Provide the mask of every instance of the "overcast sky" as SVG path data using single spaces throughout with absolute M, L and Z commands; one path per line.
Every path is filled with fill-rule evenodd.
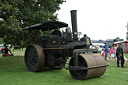
M 126 36 L 127 28 L 125 26 L 127 25 L 128 19 L 128 0 L 66 0 L 66 2 L 61 5 L 61 10 L 56 13 L 60 14 L 58 15 L 59 21 L 65 22 L 69 24 L 69 27 L 71 27 L 71 23 L 70 10 L 77 10 L 77 17 L 78 31 L 81 32 L 83 33 L 81 34 L 87 34 L 91 39 L 96 40 L 102 39 L 104 40 L 109 39 L 113 39 L 117 37 L 119 37 L 125 40 L 126 40 Z

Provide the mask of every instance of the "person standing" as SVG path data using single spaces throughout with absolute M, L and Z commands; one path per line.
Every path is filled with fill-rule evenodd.
M 121 67 L 123 67 L 124 69 L 124 59 L 123 50 L 121 42 L 117 48 L 116 52 L 117 60 L 117 67 L 120 67 L 119 65 L 119 61 L 121 58 Z
M 114 54 L 113 45 L 110 49 L 110 59 L 111 57 L 113 62 L 114 60 Z
M 116 56 L 117 44 L 115 44 L 114 47 L 114 57 L 116 61 Z
M 101 52 L 101 55 L 104 59 L 104 53 L 105 55 L 104 51 L 104 47 Z
M 105 61 L 107 61 L 107 57 L 108 51 L 108 43 L 105 43 L 104 47 L 102 47 L 106 50 L 104 51 L 105 53 Z

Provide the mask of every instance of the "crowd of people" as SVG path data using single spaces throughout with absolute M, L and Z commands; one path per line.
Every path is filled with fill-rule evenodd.
M 108 43 L 104 43 L 106 44 L 104 45 L 102 51 L 101 52 L 101 56 L 106 60 L 104 61 L 110 60 L 114 61 L 117 60 L 117 67 L 120 67 L 119 62 L 121 59 L 121 67 L 125 68 L 124 67 L 124 63 L 125 65 L 127 61 L 127 58 L 124 56 L 123 51 L 122 44 L 121 43 L 117 44 L 113 44 L 110 48 L 109 50 L 108 45 Z M 108 58 L 107 59 L 108 53 L 110 53 L 110 57 Z

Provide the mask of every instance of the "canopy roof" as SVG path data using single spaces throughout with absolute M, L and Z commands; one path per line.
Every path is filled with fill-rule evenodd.
M 22 29 L 37 29 L 37 30 L 41 29 L 43 31 L 49 30 L 56 29 L 64 27 L 68 27 L 68 24 L 64 23 L 65 22 L 55 21 L 49 21 L 40 23 L 30 26 L 28 26 Z

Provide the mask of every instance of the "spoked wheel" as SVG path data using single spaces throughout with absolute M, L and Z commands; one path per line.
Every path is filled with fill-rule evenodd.
M 81 80 L 85 79 L 87 72 L 87 70 L 69 70 L 70 73 L 72 77 L 76 79 Z M 80 66 L 84 67 L 83 66 L 87 67 L 86 61 L 84 59 L 84 57 L 83 59 L 80 55 L 79 58 L 79 66 Z M 69 63 L 69 66 L 74 66 L 74 58 L 72 57 Z
M 31 45 L 26 49 L 25 54 L 25 59 L 24 57 L 25 61 L 25 64 L 28 71 L 30 71 L 37 72 L 42 70 L 44 66 L 45 62 L 45 57 L 44 52 L 41 46 L 37 45 Z

